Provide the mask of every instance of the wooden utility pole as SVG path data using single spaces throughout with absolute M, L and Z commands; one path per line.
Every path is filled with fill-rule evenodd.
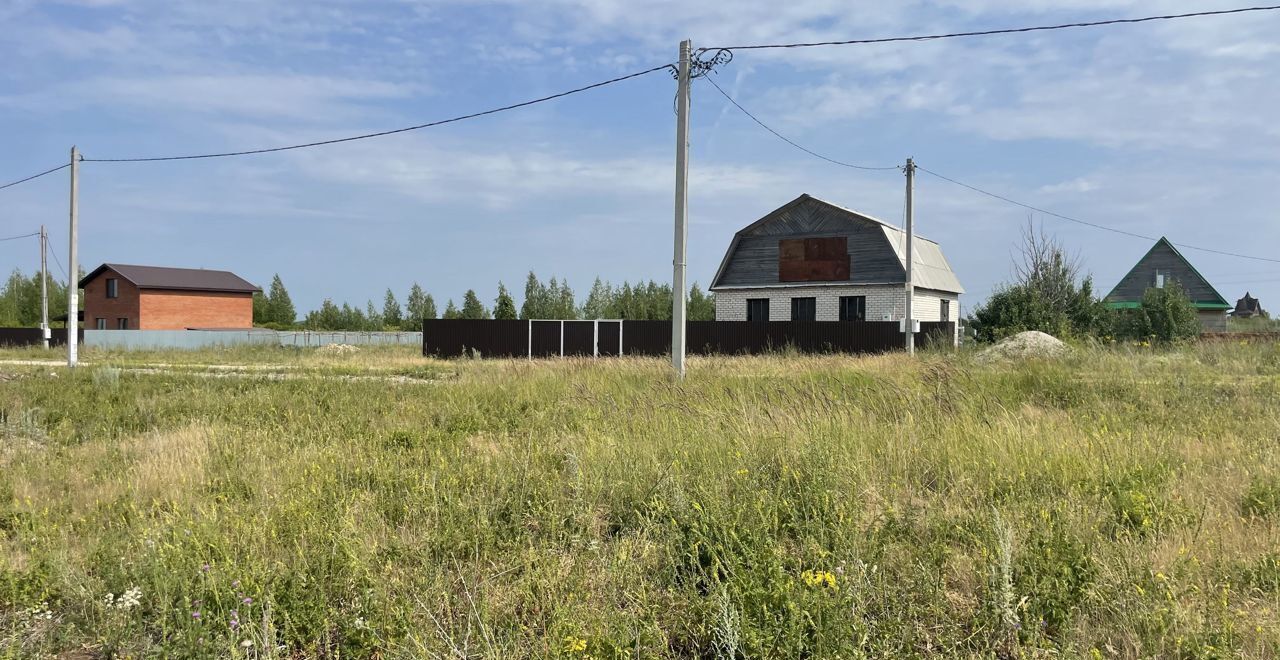
M 904 321 L 905 347 L 908 354 L 914 355 L 915 346 L 913 305 L 914 301 L 914 283 L 913 274 L 914 266 L 913 189 L 915 166 L 912 158 L 908 158 L 905 166 L 906 184 L 905 221 L 906 228 L 905 263 L 906 282 L 905 287 L 905 317 Z
M 676 180 L 674 214 L 674 231 L 672 337 L 672 364 L 679 379 L 685 376 L 686 329 L 686 295 L 687 221 L 688 209 L 687 196 L 689 115 L 690 109 L 691 40 L 683 40 L 679 47 L 679 67 L 678 74 L 676 144 Z
M 50 348 L 50 332 L 48 318 L 48 300 L 47 281 L 48 277 L 47 266 L 47 232 L 45 226 L 41 224 L 40 231 L 41 271 L 40 269 L 41 283 L 41 329 L 43 346 L 46 350 Z
M 72 368 L 77 367 L 78 357 L 79 308 L 78 291 L 78 181 L 80 156 L 77 148 L 73 146 L 71 150 L 70 175 L 70 193 L 69 214 L 70 218 L 69 241 L 68 281 L 67 285 L 68 303 L 67 332 L 68 366 Z

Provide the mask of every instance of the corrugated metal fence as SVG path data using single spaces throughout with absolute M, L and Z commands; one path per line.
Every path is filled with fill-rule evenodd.
M 450 357 L 474 354 L 485 357 L 613 356 L 619 353 L 619 343 L 623 355 L 669 355 L 671 342 L 671 322 L 665 321 L 455 320 L 425 320 L 423 334 L 423 355 Z M 752 322 L 722 321 L 690 321 L 687 325 L 687 343 L 690 354 L 758 354 L 790 348 L 810 353 L 879 353 L 903 348 L 904 339 L 897 322 L 837 322 L 803 321 Z M 922 323 L 916 342 L 923 347 L 938 343 L 951 346 L 955 333 L 954 323 Z

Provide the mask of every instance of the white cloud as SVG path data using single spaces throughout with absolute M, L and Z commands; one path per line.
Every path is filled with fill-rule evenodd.
M 1098 185 L 1094 182 L 1084 177 L 1080 177 L 1071 180 L 1042 186 L 1037 189 L 1038 194 L 1053 195 L 1061 193 L 1080 193 L 1089 192 L 1097 189 Z
M 139 77 L 100 77 L 38 92 L 0 97 L 0 105 L 36 109 L 55 107 L 92 106 L 99 110 L 127 110 L 132 113 L 140 110 L 161 114 L 176 110 L 210 117 L 231 118 L 287 119 L 314 122 L 327 122 L 379 114 L 373 103 L 404 98 L 423 93 L 425 89 L 416 85 L 383 81 L 306 75 L 274 74 L 188 74 Z

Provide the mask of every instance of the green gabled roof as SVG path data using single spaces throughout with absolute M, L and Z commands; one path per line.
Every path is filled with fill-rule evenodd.
M 1104 301 L 1111 307 L 1120 309 L 1129 308 L 1136 308 L 1140 303 L 1140 298 L 1124 298 L 1113 300 L 1117 295 L 1117 290 L 1141 267 L 1158 247 L 1165 246 L 1191 271 L 1212 294 L 1215 298 L 1192 301 L 1195 308 L 1203 310 L 1226 310 L 1232 308 L 1216 289 L 1166 237 L 1161 237 L 1143 256 L 1119 281 L 1115 287 L 1104 297 Z M 1184 290 L 1188 288 L 1184 285 Z

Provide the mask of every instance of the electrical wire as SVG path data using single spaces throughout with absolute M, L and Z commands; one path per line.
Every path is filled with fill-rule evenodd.
M 853 169 L 873 171 L 900 170 L 903 166 L 867 166 L 848 163 L 825 156 L 809 149 L 799 144 L 767 125 L 744 107 L 728 94 L 708 75 L 702 78 L 708 82 L 735 107 L 757 124 L 783 141 L 801 151 L 815 157 L 833 164 Z
M 917 165 L 916 169 L 943 180 L 981 194 L 1024 208 L 1053 217 L 1101 230 L 1151 241 L 1159 240 L 1157 237 L 1145 235 L 1087 221 L 1057 213 L 1012 199 L 956 180 Z M 1255 256 L 1243 254 L 1171 241 L 1175 246 L 1205 252 L 1245 259 L 1268 262 L 1280 263 L 1280 259 Z
M 35 179 L 61 170 L 70 166 L 70 163 L 66 163 L 30 176 L 6 184 L 0 185 L 0 190 L 21 184 Z
M 664 70 L 668 70 L 674 65 L 664 64 L 652 68 L 550 95 L 522 102 L 482 111 L 407 127 L 334 139 L 277 147 L 230 152 L 156 157 L 122 158 L 85 158 L 85 162 L 147 162 L 187 160 L 239 156 L 287 151 L 354 141 L 413 131 L 471 119 L 542 103 Z
M 64 278 L 68 281 L 70 280 L 66 269 L 62 265 L 58 259 L 56 250 L 50 250 L 46 253 L 52 257 L 55 263 L 58 267 Z
M 35 236 L 39 236 L 39 232 L 31 233 L 4 238 L 0 238 L 0 242 L 15 240 Z
M 917 42 L 956 38 L 985 36 L 1116 25 L 1141 23 L 1159 21 L 1280 10 L 1280 5 L 1275 6 L 1258 6 L 1221 10 L 1141 17 L 1142 18 L 1116 19 L 1051 25 L 923 35 L 833 41 L 710 47 L 698 49 L 698 52 L 713 50 L 752 50 L 802 48 L 826 46 L 876 44 L 900 42 Z

